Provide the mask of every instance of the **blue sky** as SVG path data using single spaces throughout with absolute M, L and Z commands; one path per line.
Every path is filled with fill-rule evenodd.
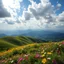
M 56 13 L 58 14 L 64 11 L 64 1 L 62 0 L 50 0 L 51 4 L 55 6 L 58 4 L 56 3 L 60 3 L 62 5 L 60 9 L 60 11 L 59 9 Z M 24 5 L 26 9 L 27 9 L 30 4 L 31 4 L 29 0 L 23 0 L 23 2 L 19 4 L 22 5 L 20 6 Z M 33 1 L 37 3 L 37 4 L 40 3 L 40 0 L 35 0 Z M 22 10 L 21 9 L 21 11 L 22 11 Z
M 58 4 L 56 3 L 60 3 L 62 5 L 60 9 L 60 10 L 57 11 L 58 14 L 64 11 L 64 0 L 50 0 L 51 3 L 55 6 Z
M 48 30 L 46 29 L 51 30 L 64 30 L 63 28 L 64 26 L 64 0 L 0 0 L 0 30 L 23 30 L 30 29 L 34 30 L 35 29 L 39 30 L 40 29 L 45 29 Z

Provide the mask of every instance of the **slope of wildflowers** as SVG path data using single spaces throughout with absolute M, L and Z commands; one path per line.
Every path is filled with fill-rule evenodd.
M 0 64 L 64 64 L 64 42 L 51 42 L 49 43 L 38 43 L 40 44 L 37 43 L 33 44 L 29 44 L 22 46 L 16 47 L 18 48 L 13 48 L 4 52 L 0 52 Z

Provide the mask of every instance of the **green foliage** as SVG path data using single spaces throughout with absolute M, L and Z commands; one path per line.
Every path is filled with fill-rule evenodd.
M 23 45 L 29 44 L 37 42 L 42 42 L 44 41 L 39 39 L 28 37 L 23 36 L 19 36 L 11 37 L 13 36 L 8 36 L 6 37 L 0 38 L 0 51 L 7 50 L 13 47 L 15 47 Z
M 34 43 L 40 41 L 38 42 L 43 42 L 43 40 L 41 40 L 29 37 L 22 36 L 18 36 L 12 37 L 13 36 L 8 36 L 6 37 L 0 38 L 0 51 L 8 50 L 9 49 L 13 47 L 15 47 L 23 45 Z

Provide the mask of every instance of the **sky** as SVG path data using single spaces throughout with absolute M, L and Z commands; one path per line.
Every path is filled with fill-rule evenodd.
M 29 29 L 36 30 L 34 29 L 40 30 L 44 30 L 42 29 L 47 30 L 60 30 L 58 31 L 63 30 L 64 30 L 64 0 L 0 0 L 0 30 L 25 30 Z

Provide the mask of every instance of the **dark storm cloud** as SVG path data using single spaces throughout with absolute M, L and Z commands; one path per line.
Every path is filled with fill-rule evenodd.
M 0 18 L 6 17 L 10 17 L 10 14 L 3 6 L 2 0 L 0 0 Z

